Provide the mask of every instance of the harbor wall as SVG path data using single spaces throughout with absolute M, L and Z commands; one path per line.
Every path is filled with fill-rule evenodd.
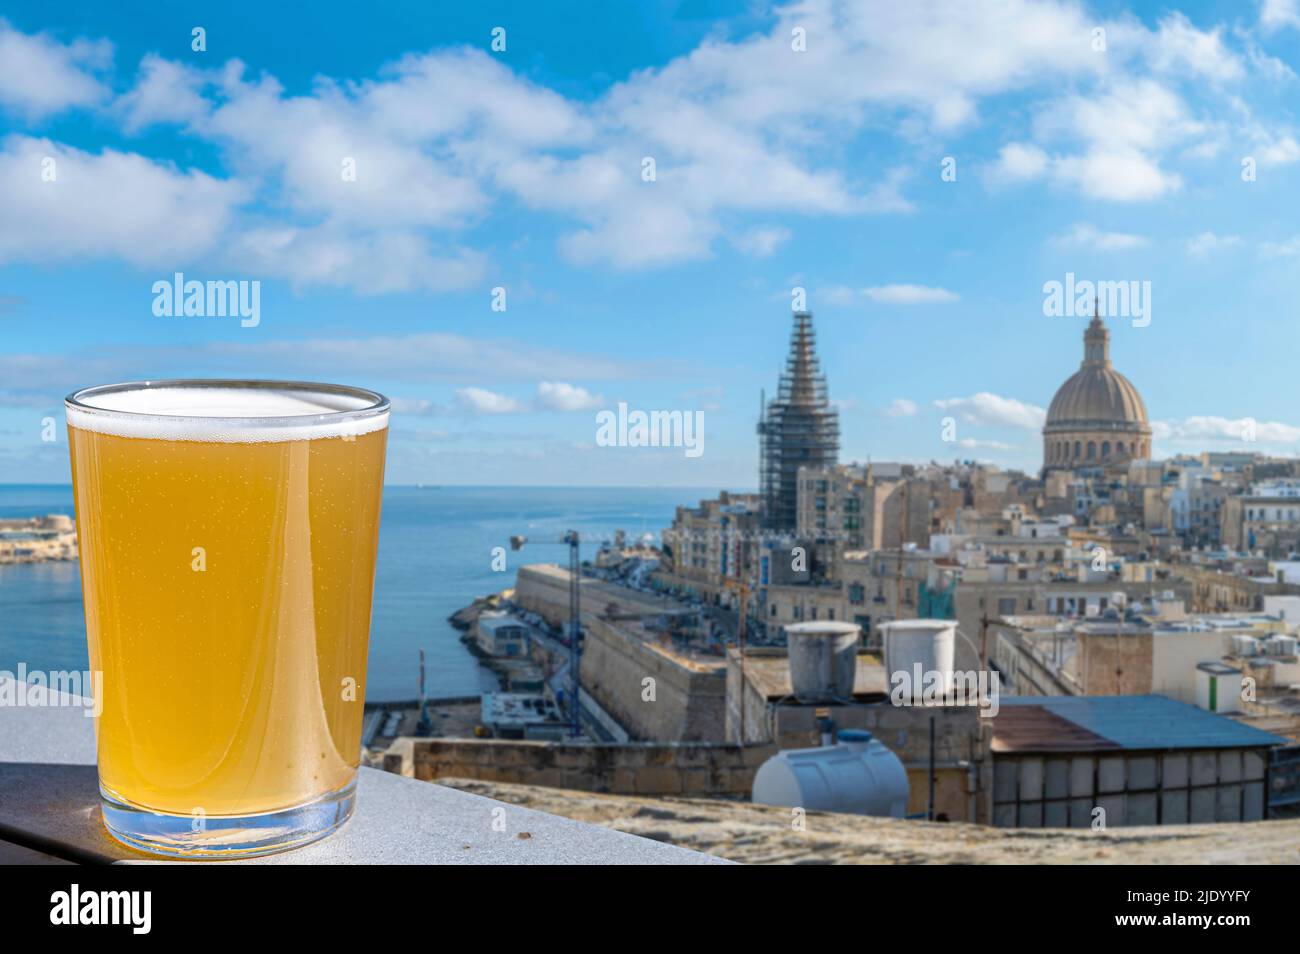
M 715 745 L 696 743 L 632 743 L 612 745 L 485 739 L 402 738 L 395 741 L 383 758 L 383 769 L 427 781 L 448 778 L 514 783 L 604 793 L 663 796 L 749 796 L 756 769 L 776 751 L 770 746 Z
M 567 625 L 569 617 L 569 574 L 567 569 L 554 564 L 529 564 L 518 569 L 514 591 L 511 595 L 513 602 L 529 611 L 538 613 L 552 626 Z M 667 597 L 638 591 L 590 577 L 582 577 L 580 584 L 581 609 L 584 620 L 596 615 L 649 616 L 682 610 L 681 606 Z
M 590 617 L 585 619 L 585 637 L 581 667 L 582 686 L 636 739 L 653 741 L 720 742 L 725 739 L 726 699 L 725 668 L 721 665 L 701 665 L 677 658 L 644 640 L 630 624 Z
M 656 637 L 639 624 L 640 619 L 680 610 L 680 606 L 662 596 L 642 593 L 586 577 L 581 583 L 584 638 L 581 672 L 582 686 L 626 731 L 631 738 L 646 741 L 724 741 L 726 726 L 726 679 L 723 659 L 701 661 L 683 657 L 656 643 Z M 569 609 L 568 571 L 550 563 L 520 567 L 512 599 L 518 606 L 541 615 L 554 626 L 567 622 Z

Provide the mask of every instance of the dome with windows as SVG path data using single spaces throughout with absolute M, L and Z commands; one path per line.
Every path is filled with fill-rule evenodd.
M 1044 429 L 1044 471 L 1097 467 L 1127 459 L 1149 459 L 1151 432 L 1144 403 L 1135 386 L 1111 366 L 1109 355 L 1109 331 L 1099 317 L 1094 316 L 1084 334 L 1084 358 L 1079 370 L 1064 382 L 1050 404 Z

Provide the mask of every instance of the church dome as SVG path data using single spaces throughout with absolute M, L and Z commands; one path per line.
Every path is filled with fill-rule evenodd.
M 1076 372 L 1060 388 L 1050 404 L 1047 416 L 1047 425 L 1094 423 L 1147 423 L 1147 413 L 1143 402 L 1133 383 L 1111 367 L 1085 367 Z
M 1109 332 L 1099 317 L 1094 316 L 1084 334 L 1084 358 L 1080 368 L 1062 384 L 1049 406 L 1044 429 L 1044 470 L 1097 466 L 1122 458 L 1145 459 L 1149 457 L 1151 431 L 1144 402 L 1133 384 L 1111 366 L 1109 355 Z

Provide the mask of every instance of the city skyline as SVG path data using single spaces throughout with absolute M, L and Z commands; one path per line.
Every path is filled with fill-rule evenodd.
M 1293 220 L 1300 175 L 1300 132 L 1287 102 L 1300 84 L 1300 17 L 1293 3 L 1194 3 L 1152 14 L 1121 4 L 1010 2 L 1001 16 L 840 4 L 661 3 L 635 38 L 607 11 L 539 12 L 519 3 L 416 19 L 399 3 L 344 37 L 281 12 L 215 12 L 184 4 L 133 19 L 86 4 L 10 4 L 0 30 L 0 412 L 0 482 L 67 483 L 67 445 L 41 439 L 75 386 L 171 375 L 319 378 L 378 388 L 395 400 L 389 479 L 392 483 L 645 485 L 756 488 L 759 391 L 775 391 L 800 290 L 816 324 L 820 362 L 841 421 L 840 461 L 980 459 L 1033 474 L 1041 465 L 1043 416 L 1055 390 L 1076 368 L 1090 309 L 1049 316 L 1049 282 L 1143 282 L 1145 314 L 1107 317 L 1115 363 L 1146 398 L 1154 456 L 1232 448 L 1294 456 L 1300 421 L 1286 394 L 1300 238 Z M 625 403 L 632 409 L 703 412 L 704 452 L 600 445 L 596 415 Z M 259 321 L 157 315 L 155 285 L 180 274 L 195 281 L 260 282 Z M 1245 418 L 1256 422 L 1254 443 L 1240 440 Z

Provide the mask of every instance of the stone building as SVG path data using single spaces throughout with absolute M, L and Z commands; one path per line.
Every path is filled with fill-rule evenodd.
M 1149 459 L 1151 432 L 1144 403 L 1133 384 L 1111 366 L 1109 354 L 1109 332 L 1099 317 L 1094 316 L 1084 334 L 1084 356 L 1080 369 L 1061 386 L 1050 404 L 1043 432 L 1044 446 L 1043 472 L 1101 466 L 1122 459 Z
M 873 465 L 837 465 L 829 467 L 801 467 L 799 471 L 797 535 L 800 539 L 829 542 L 836 557 L 844 551 L 877 549 L 907 543 L 923 546 L 927 543 L 931 527 L 930 501 L 931 493 L 929 483 L 912 475 L 910 466 L 899 479 L 884 479 L 876 474 Z M 903 525 L 904 508 L 907 520 Z
M 1272 480 L 1253 484 L 1245 494 L 1226 498 L 1220 508 L 1221 540 L 1224 545 L 1238 551 L 1261 551 L 1267 556 L 1278 558 L 1300 550 L 1300 480 Z
M 709 603 L 731 605 L 734 601 L 735 583 L 751 584 L 756 571 L 761 539 L 759 524 L 760 500 L 758 495 L 722 491 L 718 497 L 700 501 L 697 507 L 678 506 L 671 527 L 662 531 L 664 559 L 657 577 L 662 584 L 670 588 L 691 593 Z

